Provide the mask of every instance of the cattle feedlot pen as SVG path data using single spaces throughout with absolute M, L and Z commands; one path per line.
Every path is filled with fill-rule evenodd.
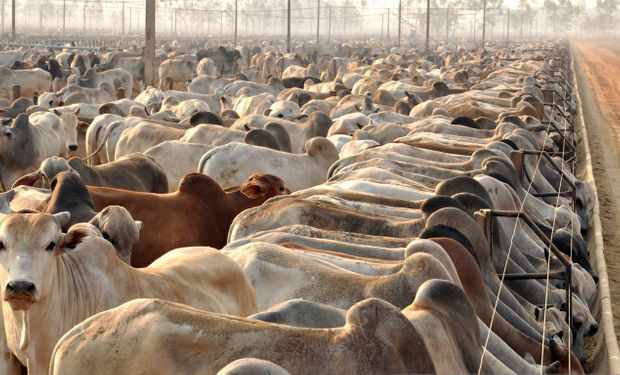
M 394 1 L 243 1 L 83 0 L 68 7 L 65 0 L 0 1 L 0 291 L 4 307 L 0 323 L 0 374 L 100 375 L 118 373 L 268 374 L 523 373 L 620 373 L 620 353 L 615 335 L 606 255 L 615 268 L 613 248 L 604 254 L 600 213 L 610 209 L 599 204 L 580 93 L 589 93 L 576 72 L 570 42 L 552 37 L 564 26 L 574 36 L 577 18 L 596 20 L 588 33 L 615 40 L 616 11 L 585 3 L 578 9 L 547 1 L 543 7 L 486 0 L 473 4 Z

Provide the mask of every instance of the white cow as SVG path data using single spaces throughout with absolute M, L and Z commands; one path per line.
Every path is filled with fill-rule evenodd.
M 78 117 L 80 110 L 78 109 L 74 111 L 66 111 L 62 112 L 57 110 L 53 112 L 36 112 L 30 115 L 29 118 L 30 123 L 35 126 L 39 126 L 55 130 L 60 129 L 59 135 L 61 139 L 61 150 L 59 154 L 54 156 L 61 156 L 66 157 L 71 152 L 77 151 L 78 147 L 77 139 Z
M 46 71 L 39 68 L 28 70 L 11 70 L 3 66 L 0 66 L 0 98 L 11 100 L 18 99 L 13 97 L 13 86 L 18 85 L 20 88 L 20 95 L 26 97 L 32 97 L 37 96 L 51 89 L 52 78 L 51 74 Z
M 102 238 L 97 229 L 87 224 L 79 224 L 63 236 L 60 228 L 70 220 L 69 212 L 56 214 L 12 214 L 0 219 L 0 234 L 3 250 L 0 254 L 0 283 L 3 287 L 3 323 L 9 350 L 27 367 L 29 374 L 38 375 L 47 374 L 53 348 L 62 335 L 78 323 L 95 314 L 136 298 L 161 298 L 186 304 L 209 311 L 245 316 L 256 312 L 255 293 L 247 278 L 233 261 L 214 249 L 205 247 L 188 247 L 169 252 L 145 269 L 136 269 L 120 261 L 111 243 Z
M 208 104 L 200 100 L 196 99 L 189 99 L 180 101 L 175 98 L 170 96 L 165 99 L 162 104 L 160 111 L 161 112 L 169 111 L 175 115 L 177 119 L 184 119 L 189 117 L 195 113 L 203 111 L 207 112 L 211 110 Z
M 213 178 L 223 188 L 239 186 L 250 176 L 255 173 L 267 173 L 280 177 L 292 191 L 299 190 L 320 184 L 326 181 L 328 167 L 339 158 L 333 143 L 322 137 L 316 137 L 309 140 L 306 144 L 306 154 L 300 155 L 291 154 L 262 147 L 233 142 L 229 144 L 215 148 L 204 155 L 199 164 L 198 172 L 203 173 Z
M 268 111 L 268 116 L 271 117 L 284 119 L 293 121 L 301 119 L 304 119 L 308 116 L 302 116 L 300 108 L 298 104 L 294 102 L 286 100 L 278 100 L 277 102 L 273 103 L 270 107 Z
M 247 132 L 240 130 L 227 128 L 217 125 L 201 124 L 185 131 L 184 135 L 180 139 L 180 141 L 188 143 L 193 143 L 205 145 L 212 147 L 221 146 L 225 145 L 231 142 L 243 142 Z
M 172 83 L 181 82 L 189 82 L 196 74 L 196 63 L 193 61 L 178 59 L 168 59 L 161 63 L 159 70 L 159 84 L 161 89 L 164 89 L 167 82 L 172 81 Z
M 217 68 L 212 58 L 207 57 L 202 59 L 201 59 L 197 66 L 196 71 L 198 76 L 203 75 L 207 75 L 216 76 L 218 73 Z
M 31 115 L 31 121 L 26 114 L 20 114 L 10 126 L 2 126 L 0 130 L 0 156 L 2 171 L 0 180 L 5 190 L 9 189 L 14 182 L 20 177 L 37 169 L 41 162 L 51 156 L 67 156 L 71 150 L 77 149 L 76 132 L 77 121 L 74 113 L 67 113 L 63 121 L 54 113 L 44 112 L 38 112 Z
M 243 95 L 234 99 L 233 110 L 242 118 L 248 115 L 262 114 L 269 110 L 274 103 L 276 103 L 276 96 L 270 93 L 262 93 L 255 95 Z
M 195 143 L 188 143 L 175 140 L 166 141 L 145 151 L 144 154 L 153 158 L 158 165 L 163 169 L 167 177 L 170 192 L 176 191 L 180 181 L 186 174 L 195 172 L 198 167 L 199 159 L 213 147 L 207 145 Z

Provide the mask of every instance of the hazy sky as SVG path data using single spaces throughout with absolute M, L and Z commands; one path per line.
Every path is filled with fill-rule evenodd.
M 400 0 L 366 0 L 367 7 L 397 7 Z M 519 0 L 504 0 L 504 5 L 511 8 L 516 8 Z M 596 4 L 596 0 L 586 0 L 587 7 L 594 7 Z M 349 0 L 350 3 L 358 5 L 361 3 L 361 0 Z M 532 3 L 539 3 L 542 5 L 543 0 L 533 0 Z M 330 0 L 333 2 L 337 2 L 344 3 L 346 0 Z M 234 0 L 223 0 L 224 3 L 229 2 L 234 2 Z M 580 0 L 572 0 L 576 4 L 580 3 Z M 314 0 L 308 0 L 308 3 L 314 3 Z M 284 4 L 286 0 L 282 0 Z

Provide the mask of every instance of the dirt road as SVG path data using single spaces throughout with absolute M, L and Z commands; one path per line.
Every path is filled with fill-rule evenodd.
M 609 276 L 616 337 L 620 336 L 620 48 L 616 44 L 587 42 L 589 43 L 574 42 L 574 46 L 577 75 L 583 107 L 583 113 L 588 133 L 589 144 L 592 155 L 593 170 L 599 195 L 600 209 L 603 232 L 605 255 Z

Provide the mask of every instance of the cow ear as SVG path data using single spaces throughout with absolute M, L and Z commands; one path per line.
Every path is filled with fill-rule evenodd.
M 34 186 L 37 181 L 41 178 L 41 173 L 38 169 L 37 171 L 27 174 L 21 177 L 17 180 L 15 181 L 11 187 L 11 189 L 14 189 L 15 187 L 24 185 L 27 186 Z
M 271 109 L 269 108 L 267 109 L 263 112 L 264 117 L 265 116 L 269 116 L 270 112 L 271 114 Z
M 89 231 L 85 228 L 71 228 L 68 233 L 64 235 L 60 241 L 58 248 L 62 253 L 66 251 L 75 249 L 78 245 L 82 243 L 85 238 L 89 236 Z
M 78 116 L 79 116 L 80 112 L 80 108 L 78 107 L 74 112 L 75 115 Z
M 62 227 L 66 226 L 69 223 L 71 216 L 70 212 L 66 211 L 63 211 L 52 215 L 57 223 Z
M 265 191 L 264 187 L 258 184 L 254 181 L 247 181 L 247 182 L 243 184 L 240 188 L 240 192 L 248 198 L 251 199 L 257 199 L 264 195 Z
M 142 221 L 135 221 L 135 224 L 139 231 L 141 231 L 143 229 L 144 225 Z
M 78 128 L 83 130 L 87 130 L 89 126 L 89 124 L 84 122 L 79 122 L 77 126 Z

